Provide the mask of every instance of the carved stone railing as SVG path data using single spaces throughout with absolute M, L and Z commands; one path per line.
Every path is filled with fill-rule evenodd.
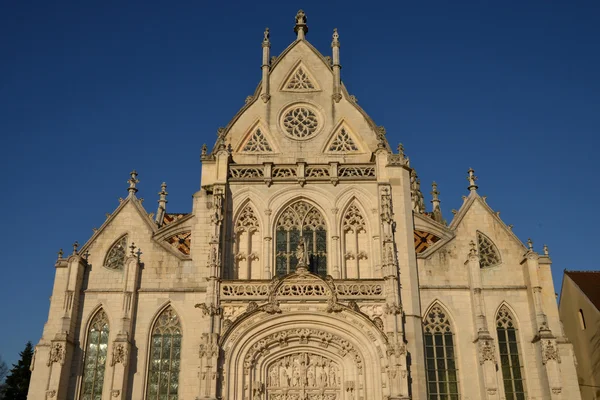
M 236 300 L 251 301 L 266 301 L 270 295 L 271 285 L 272 281 L 262 280 L 249 280 L 241 281 L 238 280 L 234 281 L 223 281 L 221 284 L 221 292 L 220 296 L 222 301 L 231 301 Z M 360 299 L 379 300 L 384 298 L 384 280 L 335 280 L 334 285 L 337 296 L 340 300 L 356 300 Z M 298 283 L 284 282 L 277 290 L 276 296 L 280 299 L 290 299 L 295 298 L 304 300 L 319 299 L 327 299 L 330 295 L 327 285 L 323 282 L 313 281 L 314 282 Z
M 237 180 L 245 182 L 252 181 L 263 182 L 270 186 L 273 182 L 284 181 L 296 181 L 303 186 L 308 181 L 328 181 L 335 185 L 340 181 L 351 180 L 372 180 L 376 179 L 376 169 L 375 164 L 340 164 L 337 162 L 332 162 L 328 164 L 308 164 L 304 162 L 299 162 L 295 164 L 277 164 L 269 163 L 246 165 L 233 164 L 229 166 L 228 176 L 230 180 L 235 181 Z

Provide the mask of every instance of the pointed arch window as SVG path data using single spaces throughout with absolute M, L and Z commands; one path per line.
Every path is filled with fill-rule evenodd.
M 497 313 L 496 322 L 501 365 L 506 400 L 524 400 L 526 399 L 521 358 L 520 359 L 519 345 L 517 337 L 517 331 L 512 314 L 508 308 L 504 304 Z
M 281 214 L 276 223 L 276 272 L 276 276 L 282 276 L 295 271 L 298 263 L 296 252 L 300 240 L 304 240 L 309 262 L 309 271 L 323 276 L 327 275 L 327 234 L 325 220 L 320 211 L 305 201 L 300 200 L 287 207 Z
M 182 332 L 179 317 L 169 305 L 159 316 L 154 326 L 152 331 L 148 369 L 148 373 L 147 400 L 177 400 L 178 396 L 181 350 Z
M 345 212 L 343 218 L 343 234 L 344 270 L 344 274 L 346 278 L 354 279 L 367 278 L 372 277 L 369 270 L 368 256 L 367 252 L 368 240 L 366 232 L 366 225 L 365 220 L 360 210 L 356 204 L 352 203 Z
M 231 278 L 236 279 L 245 279 L 260 278 L 260 270 L 257 266 L 260 259 L 260 225 L 253 208 L 249 204 L 245 204 L 236 221 L 235 228 L 235 245 L 234 270 Z
M 426 371 L 429 400 L 458 400 L 459 398 L 457 369 L 455 357 L 454 337 L 450 323 L 446 312 L 440 305 L 436 304 L 430 310 L 425 317 L 424 326 L 424 334 L 426 365 Z
M 487 236 L 480 232 L 477 232 L 477 239 L 479 255 L 481 269 L 482 268 L 495 266 L 501 263 L 500 253 L 494 243 Z
M 125 263 L 127 246 L 128 241 L 127 235 L 125 235 L 120 238 L 112 245 L 107 254 L 104 262 L 104 266 L 110 269 L 117 270 L 123 269 Z
M 104 381 L 104 374 L 107 356 L 109 331 L 109 326 L 108 319 L 104 310 L 99 310 L 93 318 L 88 329 L 83 371 L 82 388 L 80 400 L 97 400 L 101 398 Z

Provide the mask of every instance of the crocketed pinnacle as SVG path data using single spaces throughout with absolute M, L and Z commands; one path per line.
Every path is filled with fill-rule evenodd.
M 297 14 L 296 13 L 295 21 L 296 23 L 293 31 L 297 33 L 297 39 L 300 40 L 304 39 L 306 34 L 308 33 L 307 19 L 306 15 L 303 10 L 299 10 Z

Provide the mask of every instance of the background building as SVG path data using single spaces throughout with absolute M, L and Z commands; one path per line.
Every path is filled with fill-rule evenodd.
M 332 56 L 325 57 L 304 38 L 309 29 L 303 11 L 296 15 L 296 40 L 279 55 L 271 57 L 269 31 L 264 31 L 261 84 L 225 128 L 220 128 L 213 149 L 203 148 L 201 188 L 193 197 L 191 214 L 168 214 L 166 184 L 160 189 L 157 213 L 148 213 L 137 196 L 137 172 L 132 171 L 127 196 L 84 246 L 75 245 L 71 255 L 59 255 L 49 317 L 35 355 L 29 399 L 277 399 L 580 399 L 571 345 L 565 340 L 558 316 L 547 249 L 539 256 L 530 240 L 525 247 L 478 193 L 474 171 L 468 170 L 468 195 L 448 225 L 442 213 L 436 184 L 432 188 L 432 210 L 427 212 L 419 180 L 401 145 L 394 154 L 382 128 L 374 123 L 340 81 L 340 43 L 337 31 L 332 34 Z
M 572 342 L 575 355 L 578 378 L 582 397 L 585 400 L 600 399 L 600 271 L 564 271 L 559 307 L 559 313 L 567 338 Z

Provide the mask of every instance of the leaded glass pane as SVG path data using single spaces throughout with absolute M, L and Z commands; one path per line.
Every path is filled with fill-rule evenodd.
M 92 399 L 101 398 L 104 379 L 104 373 L 107 353 L 109 329 L 108 320 L 104 311 L 100 310 L 93 318 L 88 331 L 86 351 L 84 361 L 82 389 L 82 399 Z
M 181 350 L 181 327 L 179 318 L 170 306 L 162 312 L 157 321 L 153 330 L 152 335 L 150 355 L 151 359 L 149 363 L 147 399 L 160 400 L 178 400 L 178 390 Z
M 276 226 L 277 232 L 275 250 L 276 254 L 275 267 L 275 275 L 281 276 L 296 270 L 298 261 L 296 256 L 296 252 L 300 240 L 304 241 L 306 250 L 308 254 L 309 268 L 311 272 L 326 275 L 327 266 L 326 265 L 326 237 L 325 220 L 319 211 L 311 205 L 303 201 L 299 201 L 290 205 L 282 212 L 277 221 Z
M 427 315 L 424 325 L 425 360 L 427 373 L 428 400 L 458 399 L 458 389 L 456 365 L 454 355 L 453 334 L 445 312 L 440 306 L 435 305 Z
M 127 247 L 127 235 L 126 235 L 117 240 L 109 250 L 105 259 L 104 266 L 110 269 L 114 269 L 116 270 L 123 269 L 125 262 Z
M 499 311 L 496 319 L 498 341 L 500 354 L 500 361 L 505 393 L 507 399 L 524 400 L 526 396 L 522 375 L 518 341 L 516 329 L 512 315 L 506 306 L 502 306 Z

